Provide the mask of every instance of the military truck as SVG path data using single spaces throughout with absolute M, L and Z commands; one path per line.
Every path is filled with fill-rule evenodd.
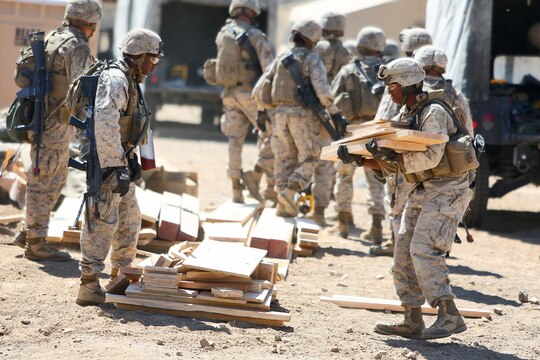
M 426 27 L 433 36 L 434 45 L 444 48 L 448 55 L 449 62 L 446 76 L 454 81 L 456 87 L 461 89 L 469 99 L 476 133 L 483 135 L 486 143 L 486 152 L 477 171 L 475 193 L 465 220 L 468 225 L 480 225 L 487 207 L 488 198 L 497 198 L 530 183 L 540 186 L 540 18 L 540 0 L 521 1 L 509 0 L 429 0 L 426 9 Z M 495 181 L 490 184 L 490 177 Z
M 151 111 L 155 114 L 161 106 L 167 103 L 200 106 L 202 111 L 202 123 L 213 123 L 221 113 L 222 107 L 220 96 L 222 88 L 208 85 L 203 78 L 203 67 L 205 60 L 216 57 L 215 37 L 229 16 L 228 11 L 230 0 L 174 0 L 153 2 L 147 9 L 143 6 L 134 6 L 135 2 L 131 0 L 119 0 L 117 8 L 117 20 L 122 13 L 121 9 L 128 6 L 132 19 L 137 17 L 136 13 L 142 14 L 146 18 L 145 22 L 138 24 L 128 24 L 128 28 L 136 26 L 144 26 L 154 30 L 159 33 L 165 44 L 165 56 L 156 71 L 145 82 L 145 97 Z M 262 12 L 257 18 L 261 30 L 266 31 L 267 9 L 266 2 L 261 2 Z M 126 31 L 117 31 L 121 34 Z M 126 18 L 124 13 L 121 17 Z

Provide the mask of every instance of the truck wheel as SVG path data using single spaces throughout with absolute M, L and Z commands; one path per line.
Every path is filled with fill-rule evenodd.
M 214 124 L 215 119 L 216 115 L 216 111 L 214 109 L 206 107 L 202 107 L 201 114 L 201 124 L 204 125 L 213 126 Z
M 489 177 L 490 173 L 489 164 L 489 160 L 485 154 L 481 158 L 479 167 L 476 172 L 475 187 L 473 197 L 470 203 L 469 208 L 464 217 L 464 221 L 468 227 L 478 227 L 482 224 L 483 217 L 487 208 L 487 204 L 489 196 Z

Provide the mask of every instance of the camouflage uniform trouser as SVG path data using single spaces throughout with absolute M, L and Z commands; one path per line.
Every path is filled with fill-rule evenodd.
M 251 98 L 251 90 L 248 88 L 236 88 L 227 90 L 227 95 L 223 97 L 224 114 L 221 120 L 221 129 L 223 134 L 228 137 L 229 141 L 228 151 L 229 155 L 227 174 L 231 178 L 240 178 L 242 167 L 242 151 L 245 140 L 250 124 L 256 124 L 257 109 L 256 104 Z M 273 155 L 269 138 L 266 142 L 264 138 L 260 146 L 259 155 L 257 162 L 263 169 L 268 177 L 273 176 L 273 171 L 269 170 L 273 168 Z
M 411 193 L 406 204 L 394 252 L 394 264 L 392 270 L 396 292 L 404 306 L 417 307 L 421 306 L 426 299 L 432 307 L 436 306 L 438 300 L 451 299 L 455 297 L 451 290 L 448 270 L 443 256 L 450 250 L 459 223 L 471 198 L 471 190 L 467 188 L 463 189 L 455 189 L 441 192 L 427 191 L 420 185 Z
M 26 195 L 26 207 L 25 230 L 28 238 L 47 237 L 49 219 L 52 211 L 60 196 L 67 179 L 67 167 L 69 155 L 69 148 L 67 142 L 65 148 L 61 149 L 55 149 L 47 148 L 41 149 L 39 158 L 40 176 L 35 176 L 31 175 L 28 177 Z M 32 144 L 30 155 L 32 160 L 32 166 L 34 167 L 35 148 Z
M 273 188 L 275 184 L 274 165 L 274 154 L 272 150 L 271 144 L 272 132 L 272 126 L 271 122 L 266 124 L 267 129 L 258 140 L 258 147 L 259 151 L 257 160 L 255 165 L 262 169 L 266 176 L 268 188 Z M 267 112 L 273 123 L 275 114 L 271 111 L 268 110 Z
M 334 168 L 334 162 L 331 161 L 319 160 L 314 173 L 314 179 L 312 192 L 313 192 L 315 207 L 326 207 L 330 204 L 330 199 L 333 188 L 336 172 Z M 320 142 L 322 146 L 330 145 L 332 140 L 327 131 L 321 128 Z
M 297 106 L 279 106 L 276 110 L 273 126 L 272 145 L 275 157 L 275 168 L 276 185 L 275 189 L 277 193 L 281 192 L 292 182 L 296 182 L 301 188 L 305 188 L 312 177 L 320 155 L 321 147 L 319 142 L 320 130 L 320 122 L 312 112 Z
M 336 166 L 337 173 L 336 188 L 336 203 L 335 208 L 336 212 L 352 212 L 353 184 L 353 179 L 356 166 L 349 164 L 343 164 L 342 162 L 338 162 Z M 365 168 L 364 169 L 368 189 L 366 201 L 368 208 L 368 213 L 372 215 L 385 215 L 384 202 L 384 185 L 371 169 Z
M 415 185 L 407 182 L 401 171 L 398 175 L 394 174 L 390 176 L 386 177 L 386 182 L 384 186 L 384 206 L 387 214 L 390 227 L 390 230 L 394 236 L 391 239 L 394 243 L 400 228 L 402 215 L 409 195 Z M 397 188 L 396 185 L 396 176 L 397 178 Z
M 119 268 L 123 266 L 129 266 L 135 258 L 137 242 L 141 224 L 141 213 L 135 195 L 135 184 L 130 184 L 128 193 L 122 197 L 112 191 L 116 186 L 116 179 L 113 173 L 102 185 L 100 193 L 102 201 L 99 203 L 100 219 L 94 219 L 93 208 L 90 208 L 90 220 L 93 232 L 89 232 L 88 225 L 84 224 L 81 236 L 81 252 L 80 269 L 83 275 L 93 275 L 104 270 L 104 262 L 112 244 L 111 263 L 113 268 Z

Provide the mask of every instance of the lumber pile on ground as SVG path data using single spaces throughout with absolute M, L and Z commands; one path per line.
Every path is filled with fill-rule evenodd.
M 160 193 L 147 189 L 136 187 L 136 196 L 141 213 L 141 229 L 139 233 L 138 246 L 148 250 L 153 250 L 159 253 L 167 251 L 170 246 L 184 241 L 194 241 L 198 239 L 200 223 L 199 218 L 199 199 L 189 194 L 176 194 L 166 191 Z M 75 219 L 82 202 L 82 198 L 65 197 L 58 209 L 51 217 L 47 239 L 50 242 L 79 243 L 84 213 L 76 224 Z
M 448 136 L 404 128 L 402 124 L 396 122 L 376 120 L 357 125 L 349 125 L 347 128 L 349 135 L 340 140 L 332 142 L 329 146 L 322 147 L 321 156 L 321 160 L 338 161 L 337 152 L 339 145 L 343 144 L 347 145 L 349 153 L 359 155 L 370 158 L 371 154 L 367 150 L 365 145 L 373 138 L 377 138 L 377 143 L 379 147 L 389 148 L 399 152 L 425 151 L 427 146 L 444 143 L 448 141 Z
M 199 244 L 186 242 L 174 245 L 166 255 L 152 256 L 138 265 L 142 270 L 142 275 L 138 281 L 131 279 L 130 283 L 125 287 L 124 294 L 120 294 L 116 291 L 107 293 L 106 302 L 115 303 L 119 309 L 134 310 L 143 310 L 181 316 L 223 320 L 237 320 L 272 326 L 281 326 L 291 318 L 289 313 L 271 310 L 271 299 L 277 294 L 274 285 L 278 278 L 278 263 L 265 260 L 266 251 L 252 248 L 233 243 L 210 240 L 205 240 Z
M 319 301 L 332 303 L 342 307 L 366 309 L 369 310 L 373 310 L 403 312 L 404 309 L 399 300 L 378 299 L 374 298 L 360 297 L 341 295 L 334 295 L 331 297 L 321 297 Z M 485 317 L 490 319 L 491 315 L 490 311 L 478 309 L 463 308 L 459 307 L 458 310 L 462 316 L 476 318 Z M 430 307 L 427 303 L 421 306 L 423 314 L 438 314 L 438 309 Z
M 19 208 L 23 208 L 25 204 L 25 198 L 28 175 L 20 158 L 21 148 L 21 144 L 0 143 L 2 145 L 0 148 L 0 175 L 0 198 L 8 198 L 12 201 L 18 204 Z
M 318 247 L 319 234 L 320 228 L 314 221 L 298 218 L 296 220 L 296 242 L 295 246 L 293 250 L 293 254 L 303 257 L 310 256 L 312 255 L 314 250 Z

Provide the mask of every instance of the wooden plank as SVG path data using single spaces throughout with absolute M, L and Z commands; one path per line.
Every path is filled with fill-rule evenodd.
M 290 263 L 292 255 L 292 251 L 288 256 L 287 259 L 282 259 L 270 258 L 268 257 L 263 260 L 268 261 L 272 261 L 278 263 L 277 281 L 285 280 L 286 279 L 288 274 L 288 270 Z
M 17 214 L 13 215 L 10 215 L 0 216 L 0 224 L 5 225 L 11 224 L 11 223 L 23 221 L 25 218 L 25 214 Z
M 312 250 L 318 246 L 318 241 L 316 240 L 299 238 L 298 241 L 298 243 L 299 247 L 304 248 L 310 249 Z
M 206 216 L 206 222 L 238 222 L 243 225 L 254 215 L 257 210 L 259 206 L 259 202 L 257 200 L 249 198 L 245 198 L 245 203 L 235 203 L 230 200 L 221 205 L 213 211 Z
M 274 262 L 262 260 L 257 269 L 255 279 L 264 280 L 268 281 L 273 284 L 277 281 L 277 276 L 278 264 Z
M 217 282 L 215 281 L 226 282 L 252 283 L 250 278 L 248 278 L 235 276 L 231 276 L 227 274 L 219 272 L 201 271 L 197 271 L 193 270 L 185 273 L 185 280 L 202 281 L 210 281 Z
M 170 268 L 157 266 L 146 266 L 144 269 L 144 273 L 152 273 L 171 274 L 176 274 L 178 273 L 178 269 L 174 268 Z
M 207 239 L 230 242 L 235 242 L 246 243 L 248 236 L 247 232 L 240 222 L 230 222 L 214 223 L 206 222 L 202 225 Z
M 300 244 L 296 244 L 293 250 L 293 254 L 298 256 L 305 257 L 311 256 L 313 252 L 313 249 L 311 248 L 303 248 L 298 245 Z
M 182 196 L 168 192 L 164 192 L 163 195 L 158 228 L 158 234 L 159 238 L 176 242 L 180 228 L 180 211 L 182 200 Z
M 46 240 L 52 242 L 61 242 L 63 238 L 64 230 L 67 230 L 70 226 L 74 224 L 76 215 L 80 207 L 82 201 L 80 198 L 70 197 L 65 197 L 55 213 L 49 222 L 49 226 L 47 235 Z
M 377 146 L 383 148 L 389 148 L 394 150 L 398 152 L 408 152 L 427 151 L 427 145 L 425 144 L 410 142 L 400 140 L 386 139 L 381 139 L 377 141 Z
M 183 264 L 189 268 L 203 270 L 220 272 L 236 276 L 245 277 L 250 277 L 253 272 L 267 252 L 263 250 L 217 241 L 207 239 L 203 241 L 191 255 Z
M 105 287 L 105 289 L 108 293 L 121 295 L 125 293 L 125 291 L 129 285 L 130 283 L 128 277 L 123 274 L 119 273 L 116 277 L 109 282 Z
M 168 253 L 170 247 L 179 244 L 180 242 L 166 240 L 154 239 L 147 245 L 138 245 L 138 248 L 155 253 Z
M 278 217 L 275 213 L 275 208 L 265 208 L 262 213 L 252 234 L 251 238 L 250 247 L 266 250 L 268 250 L 268 256 L 276 258 L 286 258 L 287 255 L 291 247 L 292 237 L 295 225 L 293 218 Z
M 200 318 L 212 320 L 231 321 L 239 321 L 261 325 L 275 327 L 281 327 L 285 324 L 283 321 L 263 319 L 251 318 L 221 314 L 202 312 L 197 311 L 173 310 L 165 308 L 158 308 L 145 306 L 141 306 L 119 303 L 115 306 L 120 310 L 144 311 L 175 316 L 193 318 Z
M 205 282 L 185 281 L 183 280 L 178 283 L 179 288 L 182 288 L 198 290 L 210 290 L 215 287 L 225 287 L 237 289 L 241 290 L 244 292 L 248 292 L 249 286 L 248 284 L 233 283 L 217 282 Z
M 200 204 L 199 199 L 191 195 L 187 194 L 183 194 L 182 199 L 180 215 L 180 228 L 178 234 L 177 240 L 184 241 L 193 241 L 197 240 L 199 231 L 200 224 L 199 217 L 199 208 Z
M 321 297 L 319 301 L 326 302 L 330 302 L 343 307 L 348 307 L 372 310 L 379 310 L 384 311 L 386 310 L 403 312 L 404 309 L 399 300 L 393 300 L 351 296 L 339 295 L 334 295 L 331 297 Z M 462 316 L 477 318 L 482 317 L 491 318 L 491 312 L 486 310 L 465 308 L 460 308 L 459 311 Z M 438 314 L 438 309 L 425 304 L 421 307 L 424 314 Z
M 162 301 L 137 299 L 120 295 L 108 294 L 107 293 L 105 302 L 110 303 L 125 304 L 151 307 L 165 309 L 169 309 L 181 311 L 198 311 L 207 313 L 218 314 L 250 318 L 283 321 L 290 321 L 290 313 L 271 311 L 264 311 L 250 310 L 226 308 L 215 306 L 202 305 L 192 304 L 174 303 Z
M 347 126 L 346 129 L 347 132 L 353 132 L 357 130 L 373 127 L 391 127 L 392 121 L 379 119 L 378 120 L 374 120 L 368 121 L 358 124 L 352 124 Z
M 143 268 L 129 266 L 125 266 L 120 268 L 120 273 L 124 274 L 130 281 L 138 282 L 142 276 L 143 272 Z
M 214 296 L 212 292 L 208 291 L 201 291 L 197 297 L 196 298 L 197 300 L 201 300 L 206 301 L 217 304 L 221 304 L 226 305 L 231 304 L 242 305 L 247 304 L 247 301 L 241 299 L 222 297 Z
M 143 189 L 137 186 L 136 189 L 136 197 L 141 213 L 141 219 L 148 222 L 153 223 L 158 222 L 163 200 L 163 195 L 159 193 L 147 189 Z
M 314 234 L 318 234 L 320 231 L 320 226 L 316 224 L 313 220 L 309 219 L 301 218 L 295 218 L 295 224 L 298 230 L 298 232 L 302 232 Z
M 448 136 L 446 135 L 439 134 L 414 130 L 400 130 L 390 135 L 382 136 L 381 139 L 387 139 L 418 143 L 426 145 L 431 145 L 440 144 L 448 142 Z
M 395 128 L 389 127 L 368 127 L 353 131 L 351 136 L 346 137 L 342 139 L 332 142 L 331 145 L 336 145 L 336 149 L 339 144 L 343 144 L 358 140 L 369 139 L 397 132 L 400 130 Z
M 302 232 L 298 232 L 297 234 L 297 238 L 300 239 L 304 239 L 318 241 L 319 237 L 319 235 L 318 234 L 306 233 Z
M 365 145 L 370 140 L 358 140 L 346 144 L 348 150 L 350 154 L 354 154 L 359 155 L 370 158 L 372 154 L 366 149 Z M 324 146 L 321 151 L 320 159 L 330 161 L 340 161 L 337 155 L 337 150 L 339 145 L 330 145 L 328 146 Z
M 185 298 L 194 298 L 199 292 L 195 290 L 179 289 L 173 293 L 164 293 L 158 290 L 157 291 L 145 289 L 145 285 L 139 282 L 132 282 L 125 291 L 127 296 L 135 296 L 139 295 L 144 296 L 160 297 L 159 296 L 173 299 L 178 297 Z
M 211 294 L 214 296 L 222 298 L 241 298 L 244 294 L 241 290 L 230 288 L 221 287 L 211 288 Z

